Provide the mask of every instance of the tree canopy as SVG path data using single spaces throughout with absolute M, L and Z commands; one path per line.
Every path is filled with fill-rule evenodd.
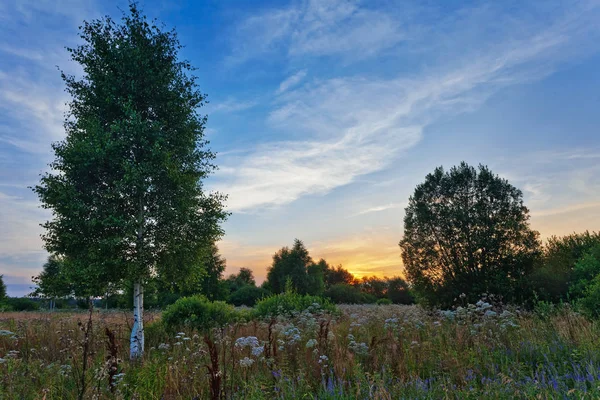
M 451 304 L 453 300 L 463 293 L 473 302 L 483 293 L 498 294 L 510 301 L 518 301 L 526 286 L 526 278 L 533 268 L 534 261 L 540 252 L 540 245 L 537 232 L 529 228 L 529 210 L 524 206 L 522 192 L 489 170 L 486 166 L 472 167 L 464 162 L 446 172 L 441 166 L 426 176 L 425 182 L 417 186 L 409 201 L 404 220 L 404 236 L 400 243 L 407 277 L 420 297 L 431 304 Z
M 7 293 L 6 286 L 4 282 L 3 275 L 0 275 L 0 301 L 4 301 L 7 297 Z
M 267 273 L 267 279 L 268 287 L 272 292 L 277 294 L 285 291 L 287 282 L 289 280 L 294 290 L 300 294 L 308 294 L 309 288 L 307 268 L 313 263 L 308 251 L 302 241 L 295 239 L 294 244 L 292 248 L 284 247 L 273 255 L 273 262 Z

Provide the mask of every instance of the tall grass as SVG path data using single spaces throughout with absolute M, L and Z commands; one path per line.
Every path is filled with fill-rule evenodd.
M 167 333 L 155 315 L 147 315 L 147 347 L 142 363 L 131 363 L 127 360 L 130 323 L 124 313 L 99 312 L 94 314 L 85 374 L 86 388 L 85 398 L 112 399 L 207 399 L 216 397 L 231 399 L 380 399 L 423 398 L 433 399 L 600 398 L 600 328 L 598 323 L 587 319 L 565 306 L 544 315 L 497 307 L 482 302 L 452 311 L 426 311 L 417 306 L 340 306 L 338 315 L 311 311 L 229 324 L 206 335 L 192 330 Z M 78 394 L 78 378 L 82 372 L 84 337 L 77 320 L 85 321 L 85 314 L 63 313 L 0 313 L 0 395 L 1 399 L 76 399 Z

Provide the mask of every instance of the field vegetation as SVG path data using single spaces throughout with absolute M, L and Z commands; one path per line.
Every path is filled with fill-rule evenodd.
M 93 311 L 89 326 L 87 312 L 0 313 L 0 399 L 67 399 L 86 398 L 109 399 L 264 399 L 387 399 L 416 398 L 431 399 L 598 398 L 600 394 L 600 324 L 586 318 L 567 305 L 542 307 L 532 312 L 504 306 L 489 299 L 447 310 L 427 310 L 415 305 L 352 305 L 333 307 L 312 304 L 302 311 L 292 310 L 299 295 L 284 295 L 287 308 L 232 309 L 221 305 L 202 315 L 220 314 L 219 318 L 200 320 L 193 318 L 195 311 L 189 304 L 180 303 L 165 311 L 165 319 L 154 313 L 146 313 L 146 352 L 143 360 L 129 360 L 128 349 L 132 320 L 129 313 L 114 311 Z M 210 303 L 198 298 L 196 307 L 204 301 L 204 307 L 211 307 Z

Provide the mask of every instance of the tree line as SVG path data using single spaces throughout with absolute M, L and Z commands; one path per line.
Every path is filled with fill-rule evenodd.
M 145 308 L 162 308 L 173 303 L 180 298 L 199 294 L 211 301 L 225 301 L 234 305 L 252 307 L 259 300 L 271 295 L 291 291 L 303 295 L 321 296 L 339 304 L 364 304 L 368 303 L 391 304 L 410 304 L 414 302 L 408 283 L 400 277 L 384 278 L 374 276 L 358 278 L 340 265 L 334 267 L 321 258 L 318 262 L 313 261 L 303 242 L 296 239 L 292 247 L 283 247 L 273 255 L 272 263 L 268 269 L 267 278 L 261 285 L 257 285 L 252 269 L 242 267 L 238 273 L 225 277 L 226 260 L 219 254 L 218 247 L 214 244 L 210 246 L 210 251 L 202 260 L 201 268 L 203 272 L 199 278 L 183 286 L 174 281 L 168 281 L 161 277 L 156 277 L 145 282 Z M 51 307 L 68 307 L 67 298 L 77 298 L 81 290 L 76 282 L 67 279 L 65 259 L 54 256 L 50 256 L 41 273 L 32 279 L 37 285 L 31 296 L 46 299 Z M 130 285 L 122 289 L 108 292 L 96 301 L 98 307 L 117 308 L 132 308 L 133 289 Z M 86 301 L 79 301 L 80 307 L 87 307 Z

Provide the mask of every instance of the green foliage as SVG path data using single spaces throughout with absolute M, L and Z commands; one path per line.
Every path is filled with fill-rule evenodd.
M 399 277 L 395 277 L 387 279 L 387 297 L 392 303 L 397 304 L 413 304 L 415 301 L 407 282 L 403 279 Z
M 197 109 L 204 105 L 205 95 L 199 91 L 189 63 L 179 59 L 180 44 L 174 31 L 164 31 L 157 25 L 149 24 L 134 3 L 130 3 L 130 12 L 124 15 L 121 24 L 115 23 L 110 17 L 83 23 L 80 33 L 82 44 L 69 50 L 73 61 L 82 66 L 84 75 L 81 79 L 61 73 L 71 99 L 65 124 L 66 138 L 52 145 L 55 155 L 50 171 L 42 176 L 40 184 L 34 188 L 45 208 L 53 210 L 53 219 L 45 223 L 44 245 L 51 253 L 65 256 L 69 261 L 65 272 L 69 281 L 80 283 L 78 296 L 103 296 L 111 283 L 119 285 L 126 281 L 143 282 L 155 273 L 169 281 L 183 281 L 199 274 L 201 250 L 208 243 L 213 243 L 223 234 L 219 224 L 227 215 L 223 208 L 224 197 L 219 194 L 205 195 L 201 183 L 214 169 L 214 153 L 207 149 L 204 134 L 206 118 L 199 115 Z
M 477 170 L 463 162 L 446 173 L 441 166 L 427 176 L 423 184 L 418 185 L 410 199 L 404 220 L 404 237 L 400 243 L 406 274 L 418 295 L 430 304 L 449 306 L 464 292 L 469 302 L 476 302 L 483 293 L 501 295 L 509 302 L 521 302 L 527 295 L 527 279 L 540 252 L 538 233 L 529 228 L 529 210 L 523 205 L 522 192 L 480 164 Z
M 183 297 L 166 308 L 162 315 L 162 320 L 168 330 L 173 331 L 184 328 L 193 329 L 203 332 L 206 332 L 212 328 L 221 327 L 236 320 L 237 316 L 235 309 L 230 305 L 220 301 L 210 302 L 203 296 Z
M 343 283 L 335 284 L 325 291 L 324 296 L 336 304 L 357 304 L 374 303 L 377 299 L 372 295 L 364 293 L 358 287 Z
M 573 269 L 571 283 L 569 287 L 569 294 L 571 299 L 576 299 L 587 295 L 588 287 L 593 284 L 593 280 L 598 276 L 600 276 L 600 243 L 598 243 L 587 252 L 578 260 Z
M 43 266 L 43 271 L 37 276 L 33 278 L 33 282 L 38 286 L 31 295 L 36 296 L 40 296 L 53 299 L 56 298 L 66 297 L 72 294 L 76 283 L 70 282 L 66 274 L 65 261 L 64 259 L 56 255 L 51 255 Z
M 206 255 L 202 257 L 202 263 L 205 273 L 201 280 L 200 286 L 201 288 L 201 293 L 205 295 L 210 300 L 224 300 L 227 296 L 227 285 L 222 282 L 222 276 L 226 266 L 226 261 L 219 253 L 218 247 L 214 243 L 210 245 Z
M 326 289 L 338 284 L 346 284 L 350 285 L 354 283 L 355 279 L 353 275 L 349 271 L 345 269 L 340 265 L 333 267 L 326 264 L 324 260 L 319 261 L 325 263 L 324 276 Z
M 252 270 L 245 268 L 240 268 L 238 275 L 232 274 L 227 278 L 226 282 L 228 286 L 230 292 L 232 293 L 236 291 L 245 286 L 256 286 L 255 278 L 254 278 Z
M 557 302 L 561 300 L 567 300 L 569 294 L 571 282 L 578 279 L 573 277 L 575 266 L 578 261 L 595 246 L 600 246 L 600 232 L 591 232 L 587 231 L 583 233 L 575 233 L 561 237 L 552 236 L 543 248 L 543 255 L 530 277 L 530 283 L 539 298 L 543 300 Z
M 373 277 L 363 277 L 360 281 L 358 286 L 362 292 L 373 297 L 378 299 L 386 297 L 387 293 L 387 280 L 383 278 Z
M 259 317 L 266 317 L 279 315 L 290 316 L 303 311 L 308 310 L 315 312 L 320 312 L 318 311 L 333 313 L 337 312 L 336 307 L 327 300 L 318 296 L 304 295 L 292 292 L 285 292 L 268 297 L 257 302 L 254 309 L 255 315 Z
M 7 306 L 9 310 L 16 311 L 36 311 L 40 309 L 40 304 L 32 299 L 25 298 L 7 297 L 3 303 Z
M 165 325 L 162 321 L 159 321 L 148 324 L 144 329 L 145 331 L 146 340 L 148 347 L 158 347 L 162 343 L 168 342 L 172 332 L 168 331 Z
M 381 298 L 376 301 L 377 306 L 378 305 L 388 305 L 393 304 L 391 300 L 387 298 Z
M 308 266 L 312 264 L 312 260 L 307 250 L 302 241 L 295 239 L 293 248 L 284 247 L 274 254 L 272 264 L 267 273 L 267 279 L 270 289 L 275 293 L 281 293 L 285 291 L 286 280 L 291 280 L 294 290 L 300 294 L 304 294 L 308 293 L 309 287 L 307 271 Z
M 0 302 L 4 301 L 7 297 L 7 295 L 6 286 L 3 279 L 3 275 L 0 275 Z
M 586 288 L 582 298 L 580 299 L 579 304 L 587 315 L 591 317 L 596 318 L 600 317 L 600 274 L 598 274 L 590 283 Z
M 307 294 L 318 296 L 322 295 L 325 289 L 324 276 L 324 270 L 323 263 L 316 264 L 312 263 L 307 266 Z
M 270 293 L 265 289 L 249 285 L 247 285 L 242 287 L 231 293 L 228 297 L 227 301 L 232 304 L 236 306 L 244 306 L 253 307 L 257 301 L 269 296 Z

